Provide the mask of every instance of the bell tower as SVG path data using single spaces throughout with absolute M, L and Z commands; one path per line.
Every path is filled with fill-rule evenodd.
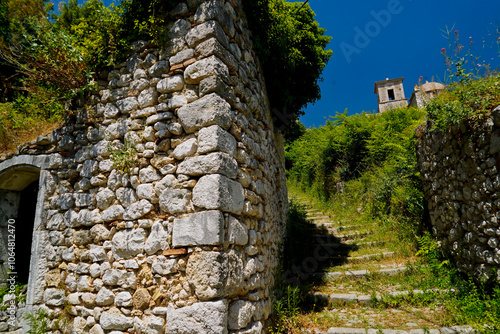
M 380 81 L 375 82 L 375 86 L 374 93 L 377 94 L 378 102 L 378 112 L 381 113 L 387 110 L 396 108 L 407 107 L 408 102 L 404 95 L 403 82 L 404 78 L 402 76 L 401 78 L 393 79 L 386 78 L 386 80 Z

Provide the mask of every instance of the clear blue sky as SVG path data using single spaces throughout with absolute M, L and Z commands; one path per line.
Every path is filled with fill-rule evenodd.
M 309 0 L 310 5 L 316 14 L 316 19 L 332 38 L 329 48 L 333 50 L 333 56 L 323 74 L 324 80 L 321 84 L 322 99 L 307 107 L 305 116 L 300 118 L 306 127 L 323 125 L 329 116 L 348 109 L 350 114 L 377 110 L 377 100 L 374 91 L 374 82 L 388 78 L 404 77 L 405 96 L 409 98 L 421 75 L 424 79 L 443 82 L 445 70 L 444 59 L 440 52 L 443 47 L 447 48 L 449 43 L 442 35 L 442 29 L 454 27 L 453 31 L 458 30 L 462 42 L 467 46 L 473 41 L 473 55 L 482 55 L 481 59 L 497 67 L 499 63 L 499 50 L 493 48 L 500 21 L 500 0 L 359 0 L 355 1 Z M 483 50 L 483 39 L 487 40 L 485 52 Z M 103 0 L 107 5 L 113 1 Z
M 482 59 L 498 67 L 499 60 L 498 48 L 493 49 L 497 27 L 500 23 L 500 0 L 381 0 L 357 1 L 309 0 L 309 4 L 314 11 L 321 26 L 327 29 L 327 34 L 333 37 L 329 46 L 334 53 L 323 74 L 325 80 L 321 83 L 322 99 L 306 109 L 306 115 L 300 118 L 306 127 L 323 125 L 327 117 L 348 109 L 350 114 L 377 110 L 377 99 L 374 93 L 374 82 L 388 78 L 404 77 L 405 96 L 409 98 L 415 84 L 417 84 L 420 76 L 430 81 L 433 77 L 437 81 L 443 81 L 445 68 L 443 56 L 440 52 L 443 47 L 448 47 L 448 41 L 442 37 L 441 29 L 454 26 L 454 30 L 458 30 L 461 40 L 468 46 L 471 39 L 473 43 L 473 53 L 478 55 L 482 53 Z M 368 42 L 360 37 L 355 40 L 360 31 L 366 33 L 368 28 Z M 486 49 L 483 54 L 482 44 L 483 37 L 488 40 Z M 381 15 L 391 13 L 391 17 Z

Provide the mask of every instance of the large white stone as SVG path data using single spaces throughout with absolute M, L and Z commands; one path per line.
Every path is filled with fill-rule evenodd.
M 187 84 L 199 84 L 202 79 L 212 76 L 216 76 L 222 78 L 229 78 L 229 71 L 227 65 L 221 60 L 215 56 L 211 56 L 200 60 L 188 66 L 184 72 L 184 79 Z
M 228 324 L 228 328 L 231 330 L 235 330 L 245 328 L 250 322 L 255 311 L 255 306 L 251 301 L 241 300 L 233 302 L 229 305 Z
M 176 272 L 178 269 L 177 264 L 175 259 L 167 259 L 163 256 L 158 256 L 158 258 L 152 262 L 152 269 L 153 273 L 156 273 L 162 275 L 167 275 Z
M 234 156 L 236 152 L 236 141 L 234 137 L 229 133 L 217 125 L 213 125 L 208 127 L 200 129 L 198 136 L 198 153 L 206 153 L 214 151 L 220 151 L 225 152 Z
M 112 250 L 115 257 L 120 258 L 130 258 L 139 254 L 143 252 L 145 242 L 146 234 L 145 230 L 141 228 L 136 229 L 122 230 L 117 232 L 113 237 L 112 242 Z
M 96 198 L 98 208 L 102 210 L 106 209 L 112 204 L 114 199 L 116 198 L 114 192 L 107 188 L 105 188 L 105 189 L 97 193 Z
M 229 104 L 217 94 L 213 93 L 201 98 L 180 108 L 177 113 L 181 124 L 187 133 L 192 133 L 203 127 L 210 126 L 216 124 L 224 129 L 228 129 L 231 125 L 233 120 L 233 113 Z
M 155 105 L 157 103 L 158 97 L 158 93 L 155 88 L 151 87 L 151 88 L 143 90 L 138 97 L 138 101 L 140 108 L 144 108 Z
M 236 160 L 227 153 L 219 152 L 215 152 L 207 155 L 204 155 L 186 158 L 184 161 L 180 163 L 177 169 L 177 174 L 183 174 L 197 176 L 207 174 L 221 174 L 233 179 L 237 177 L 238 165 Z
M 159 202 L 160 208 L 162 212 L 173 213 L 179 213 L 186 212 L 189 202 L 191 198 L 191 192 L 186 189 L 165 189 L 162 193 L 160 197 Z
M 116 306 L 121 307 L 127 307 L 132 305 L 132 296 L 129 291 L 124 291 L 118 293 L 115 298 L 115 302 Z
M 228 47 L 227 37 L 219 23 L 213 20 L 211 20 L 196 26 L 192 29 L 185 35 L 185 39 L 188 44 L 191 48 L 204 41 L 215 36 L 224 47 Z
M 228 237 L 228 241 L 232 244 L 242 245 L 246 245 L 248 242 L 248 234 L 246 226 L 237 219 L 231 216 L 229 216 Z
M 196 138 L 191 138 L 180 144 L 174 149 L 173 154 L 173 155 L 176 159 L 181 160 L 188 156 L 190 156 L 197 152 L 198 147 Z
M 137 186 L 136 190 L 137 196 L 141 199 L 145 199 L 153 203 L 157 203 L 158 202 L 158 198 L 154 190 L 154 188 L 153 184 L 149 183 L 145 184 L 142 184 L 138 186 Z
M 218 209 L 236 214 L 240 214 L 242 212 L 244 205 L 244 193 L 243 188 L 239 182 L 230 179 L 220 174 L 205 175 L 198 181 L 193 190 L 193 202 L 196 206 L 208 209 Z
M 99 322 L 101 326 L 104 330 L 125 330 L 133 326 L 133 318 L 123 315 L 118 309 L 114 308 L 108 311 L 105 311 L 101 314 Z
M 139 218 L 147 214 L 152 211 L 153 207 L 153 206 L 149 201 L 145 199 L 142 199 L 138 202 L 134 203 L 128 207 L 125 211 L 123 215 L 123 219 L 126 220 L 134 220 Z
M 189 281 L 194 288 L 196 296 L 201 300 L 209 300 L 215 298 L 232 296 L 236 294 L 241 294 L 245 291 L 243 273 L 244 267 L 241 253 L 235 250 L 231 250 L 227 252 L 207 252 L 205 251 L 192 254 L 189 258 L 186 269 L 186 273 Z
M 178 91 L 182 89 L 184 85 L 184 79 L 182 75 L 176 75 L 161 80 L 158 82 L 157 87 L 158 92 L 163 93 L 170 93 L 176 91 Z
M 204 302 L 198 303 L 182 308 L 176 309 L 170 304 L 167 311 L 167 332 L 170 334 L 189 334 L 193 333 L 214 334 L 227 334 L 227 300 L 220 300 L 215 302 Z
M 144 168 L 139 171 L 139 178 L 141 182 L 142 183 L 150 183 L 161 179 L 162 177 L 160 173 L 152 167 L 148 166 L 149 167 Z
M 108 208 L 101 213 L 101 218 L 102 216 L 103 221 L 111 221 L 119 219 L 121 219 L 125 210 L 124 209 L 121 205 L 113 205 Z
M 97 305 L 102 306 L 108 306 L 113 304 L 115 296 L 114 296 L 113 292 L 108 289 L 104 287 L 102 287 L 97 294 L 96 299 L 95 301 Z
M 127 97 L 127 98 L 117 101 L 116 104 L 119 110 L 123 113 L 128 113 L 132 111 L 137 109 L 139 105 L 137 98 L 133 97 Z
M 158 251 L 168 248 L 168 240 L 167 242 L 168 234 L 166 230 L 165 230 L 161 221 L 156 221 L 151 228 L 150 235 L 146 241 L 144 249 L 148 255 L 152 255 Z
M 172 242 L 174 247 L 181 246 L 212 245 L 219 245 L 223 243 L 224 239 L 224 217 L 221 211 L 216 210 L 191 214 L 190 216 L 183 218 L 174 220 Z

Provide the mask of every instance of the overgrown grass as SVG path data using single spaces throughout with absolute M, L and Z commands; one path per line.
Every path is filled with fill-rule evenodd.
M 53 105 L 45 106 L 40 106 L 36 99 L 24 98 L 17 99 L 15 103 L 0 103 L 0 154 L 14 151 L 17 146 L 34 139 L 41 135 L 48 133 L 57 127 L 62 121 L 62 107 L 55 101 Z
M 497 73 L 492 76 L 475 80 L 468 80 L 461 83 L 452 83 L 445 92 L 429 102 L 426 107 L 428 114 L 428 119 L 432 121 L 433 127 L 443 130 L 448 129 L 451 125 L 464 124 L 470 126 L 481 124 L 490 114 L 492 110 L 500 104 L 500 75 Z

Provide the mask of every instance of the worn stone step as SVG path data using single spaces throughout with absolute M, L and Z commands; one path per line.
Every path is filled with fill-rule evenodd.
M 324 215 L 322 216 L 317 216 L 307 217 L 308 220 L 318 221 L 322 221 L 331 219 L 331 217 L 329 216 Z
M 341 240 L 356 239 L 357 239 L 368 236 L 373 234 L 373 232 L 371 231 L 366 231 L 362 232 L 358 231 L 354 231 L 353 233 L 345 234 L 339 234 L 335 235 L 332 236 L 334 237 Z M 314 234 L 313 237 L 318 238 L 330 238 L 332 235 L 326 234 Z
M 406 330 L 384 329 L 378 329 L 370 328 L 372 329 L 358 328 L 336 327 L 330 327 L 327 331 L 323 331 L 316 329 L 312 330 L 308 330 L 307 333 L 326 334 L 466 334 L 479 333 L 470 326 L 454 326 L 450 327 L 443 327 L 439 329 L 416 329 Z
M 448 290 L 431 289 L 426 291 L 422 290 L 400 291 L 396 291 L 384 294 L 377 293 L 375 296 L 369 295 L 350 293 L 336 293 L 332 294 L 318 293 L 311 293 L 307 295 L 307 301 L 315 303 L 317 305 L 324 305 L 328 304 L 328 302 L 336 304 L 342 304 L 357 303 L 370 306 L 369 305 L 376 300 L 381 302 L 386 296 L 395 297 L 400 297 L 423 294 L 431 292 L 438 293 L 448 293 Z
M 403 272 L 408 269 L 405 267 L 399 267 L 395 268 L 391 268 L 381 269 L 373 271 L 367 270 L 354 270 L 350 271 L 332 272 L 323 272 L 312 274 L 315 276 L 320 277 L 324 277 L 329 280 L 333 280 L 338 279 L 344 277 L 349 277 L 362 278 L 371 275 L 376 274 L 385 275 L 389 275 L 389 276 L 398 274 Z

